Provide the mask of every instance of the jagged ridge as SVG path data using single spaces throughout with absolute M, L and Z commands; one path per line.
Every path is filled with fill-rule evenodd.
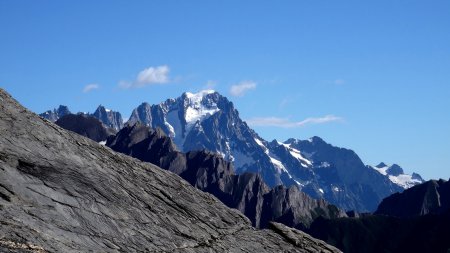
M 322 200 L 314 200 L 294 186 L 287 188 L 283 186 L 278 186 L 271 189 L 266 185 L 260 175 L 253 173 L 246 173 L 235 175 L 231 164 L 218 155 L 207 151 L 192 151 L 185 153 L 178 152 L 171 140 L 159 128 L 153 130 L 142 124 L 137 123 L 133 125 L 129 125 L 124 128 L 115 136 L 109 138 L 106 145 L 119 152 L 127 154 L 144 161 L 150 162 L 179 175 L 194 186 L 202 190 L 213 194 L 229 207 L 238 209 L 248 217 L 256 227 L 268 227 L 270 221 L 280 222 L 286 225 L 303 229 L 309 226 L 314 219 L 320 216 L 329 218 L 346 217 L 345 213 L 334 206 L 329 204 Z

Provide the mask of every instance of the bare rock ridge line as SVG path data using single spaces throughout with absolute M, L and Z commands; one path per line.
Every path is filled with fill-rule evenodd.
M 250 221 L 238 211 L 227 207 L 210 194 L 201 192 L 173 173 L 115 152 L 88 139 L 65 130 L 37 116 L 21 106 L 0 88 L 0 193 L 0 251 L 68 252 L 87 251 L 132 252 L 334 252 L 338 250 L 297 230 L 288 228 L 280 224 L 274 224 L 275 230 L 257 230 L 252 227 Z
M 401 193 L 396 193 L 384 199 L 380 204 L 375 214 L 387 215 L 397 217 L 407 218 L 430 214 L 442 214 L 450 211 L 450 182 L 442 179 L 438 180 L 431 180 L 419 185 L 413 187 Z
M 115 129 L 107 128 L 96 118 L 92 116 L 80 114 L 75 115 L 73 114 L 69 114 L 61 117 L 54 123 L 64 128 L 75 132 L 79 134 L 89 138 L 97 142 L 99 142 L 107 139 L 108 137 L 116 132 Z
M 206 151 L 192 151 L 185 153 L 178 152 L 172 140 L 159 128 L 155 130 L 138 122 L 133 125 L 129 124 L 122 129 L 117 135 L 109 137 L 106 145 L 114 150 L 154 164 L 177 174 L 197 188 L 212 194 L 228 206 L 239 210 L 249 218 L 254 226 L 258 228 L 267 228 L 270 221 L 280 222 L 288 226 L 303 229 L 308 227 L 318 217 L 333 218 L 346 217 L 345 212 L 323 200 L 313 199 L 301 191 L 295 186 L 288 187 L 282 186 L 271 188 L 267 186 L 262 177 L 255 173 L 244 173 L 239 175 L 235 174 L 231 163 L 224 160 L 220 155 Z
M 446 253 L 450 250 L 449 236 L 450 232 L 450 181 L 441 180 L 431 180 L 419 185 L 414 186 L 401 193 L 394 194 L 384 199 L 374 214 L 367 214 L 357 218 L 324 219 L 320 217 L 312 223 L 307 232 L 317 238 L 322 239 L 346 252 L 365 252 L 369 253 L 388 252 L 396 252 L 421 253 L 425 252 Z

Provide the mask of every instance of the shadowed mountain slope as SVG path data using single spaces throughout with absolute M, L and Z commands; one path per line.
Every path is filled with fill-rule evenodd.
M 417 185 L 401 193 L 396 193 L 384 199 L 380 204 L 376 212 L 374 213 L 398 217 L 412 217 L 429 214 L 440 214 L 450 211 L 450 182 L 440 179 L 442 180 L 431 180 L 419 185 Z
M 450 212 L 439 215 L 428 215 L 409 218 L 402 218 L 380 215 L 371 215 L 359 218 L 344 218 L 328 220 L 320 218 L 315 220 L 307 232 L 313 236 L 323 240 L 347 253 L 357 253 L 361 252 L 370 253 L 388 252 L 399 253 L 403 252 L 408 253 L 422 253 L 426 252 L 433 253 L 447 253 L 450 248 L 450 241 L 448 240 L 450 233 Z
M 414 186 L 401 193 L 397 193 L 385 198 L 379 206 L 376 215 L 368 215 L 358 218 L 346 218 L 327 220 L 320 218 L 316 219 L 310 227 L 308 231 L 311 235 L 324 240 L 346 252 L 409 252 L 418 252 L 447 253 L 450 249 L 450 242 L 447 238 L 450 234 L 450 182 L 443 180 L 431 180 L 419 185 Z
M 89 138 L 97 142 L 104 141 L 109 137 L 107 136 L 113 135 L 115 131 L 114 129 L 107 128 L 96 118 L 88 115 L 78 114 L 76 115 L 72 114 L 68 114 L 58 119 L 55 123 L 65 129 L 72 131 Z
M 178 152 L 171 139 L 165 135 L 161 129 L 154 130 L 142 124 L 138 123 L 124 127 L 116 136 L 109 137 L 106 145 L 119 152 L 124 153 L 144 161 L 150 162 L 179 175 L 194 186 L 202 190 L 213 194 L 228 206 L 239 210 L 247 216 L 255 227 L 268 227 L 271 220 L 290 226 L 302 229 L 309 226 L 314 219 L 320 216 L 328 218 L 346 217 L 344 212 L 333 205 L 329 204 L 323 200 L 315 200 L 303 193 L 295 186 L 288 187 L 278 186 L 272 189 L 267 186 L 260 175 L 253 173 L 246 173 L 235 175 L 231 163 L 226 161 L 219 155 L 205 151 L 193 151 L 185 153 Z

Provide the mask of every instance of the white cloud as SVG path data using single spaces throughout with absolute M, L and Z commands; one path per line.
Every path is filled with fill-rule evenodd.
M 150 67 L 149 67 L 139 72 L 135 81 L 132 82 L 128 81 L 120 81 L 119 83 L 119 87 L 124 88 L 139 88 L 154 84 L 161 84 L 168 83 L 170 79 L 169 78 L 169 74 L 170 70 L 168 66 L 166 65 L 160 65 L 162 66 Z
M 307 118 L 301 121 L 292 121 L 286 118 L 270 117 L 266 117 L 252 118 L 246 121 L 249 125 L 254 126 L 268 126 L 285 128 L 289 128 L 302 127 L 307 125 L 316 124 L 322 124 L 326 123 L 343 121 L 343 118 L 332 115 L 327 115 L 322 117 L 317 117 Z
M 230 94 L 233 96 L 237 96 L 239 97 L 245 95 L 245 94 L 247 91 L 255 89 L 257 85 L 256 82 L 252 81 L 243 81 L 239 83 L 231 86 L 230 90 Z
M 86 85 L 83 89 L 83 93 L 87 93 L 93 90 L 98 89 L 99 89 L 100 86 L 97 84 L 90 84 Z

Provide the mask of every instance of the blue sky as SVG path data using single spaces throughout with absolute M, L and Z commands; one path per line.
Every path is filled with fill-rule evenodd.
M 32 1 L 4 1 L 0 2 L 0 85 L 27 107 L 38 113 L 62 104 L 68 105 L 72 111 L 93 111 L 99 103 L 119 111 L 126 117 L 140 102 L 158 103 L 167 98 L 176 97 L 185 91 L 198 91 L 210 86 L 232 100 L 243 118 L 251 122 L 258 133 L 266 139 L 284 140 L 290 137 L 305 139 L 317 135 L 334 145 L 354 149 L 365 163 L 374 165 L 379 162 L 398 163 L 408 172 L 417 171 L 426 178 L 450 178 L 450 1 L 309 1 Z

